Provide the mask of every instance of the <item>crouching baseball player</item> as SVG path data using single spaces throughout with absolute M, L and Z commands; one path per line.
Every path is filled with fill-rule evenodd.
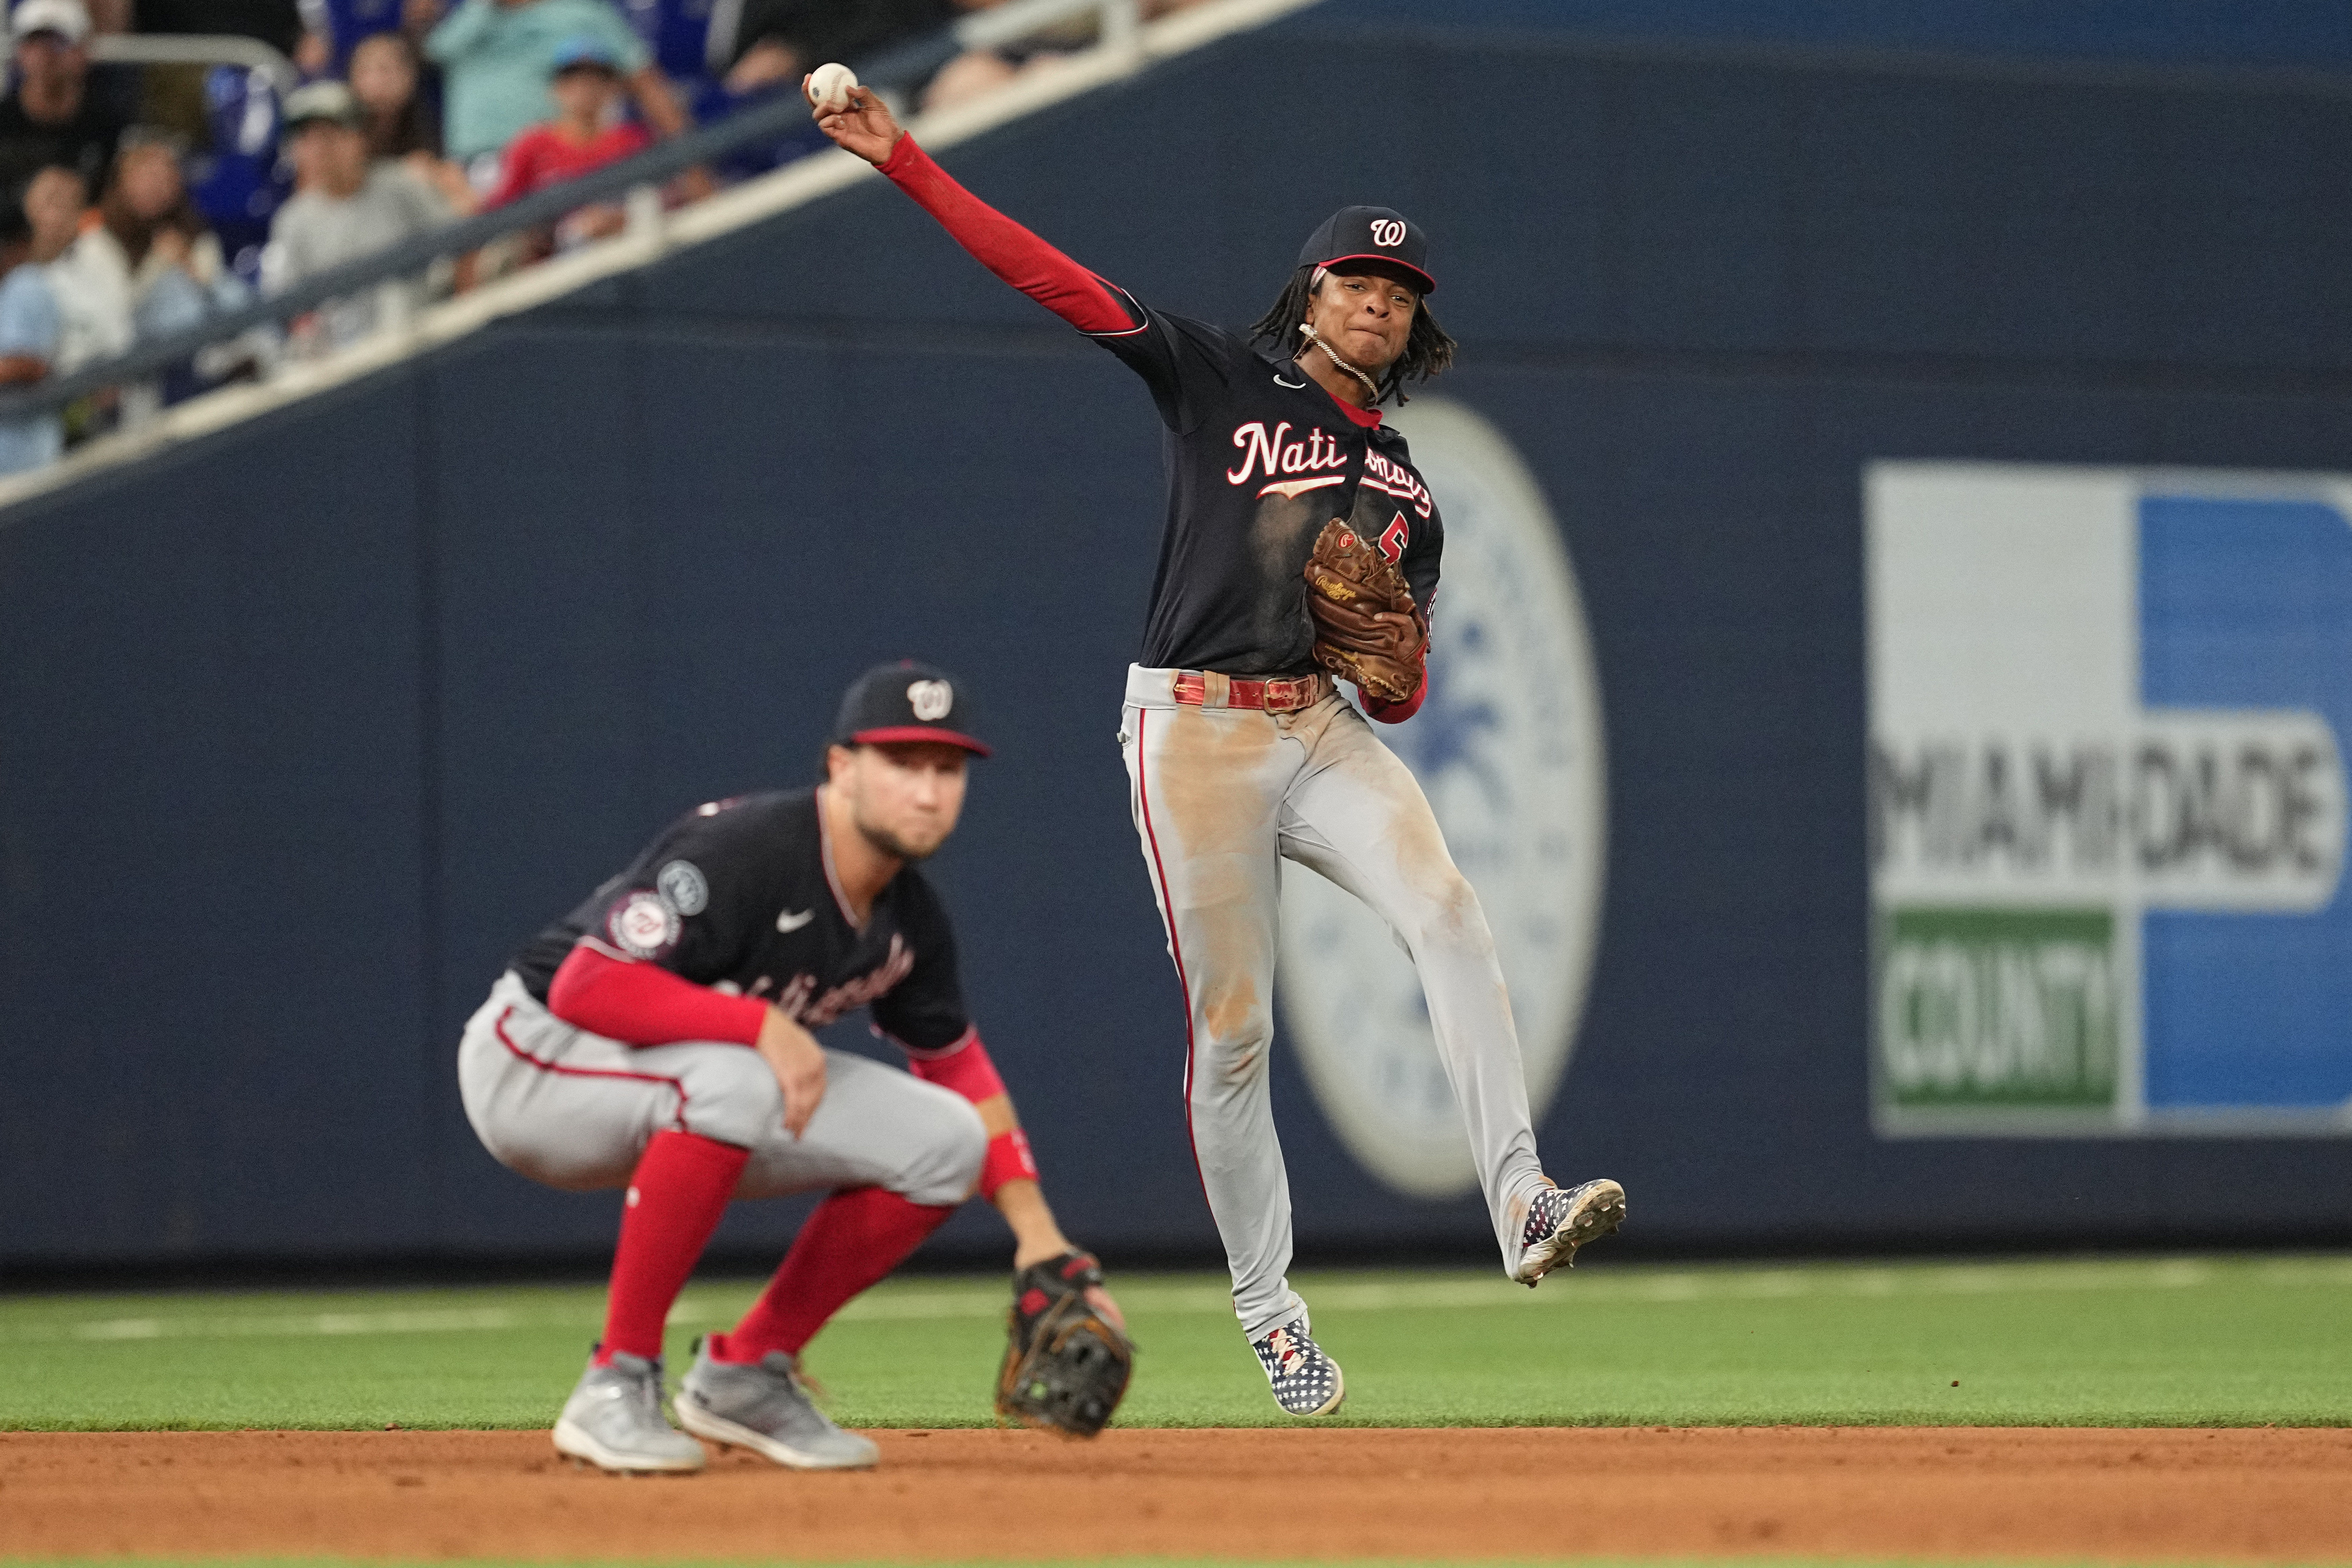
M 963 1005 L 947 912 L 914 864 L 934 852 L 957 825 L 970 756 L 985 756 L 959 686 L 939 669 L 907 663 L 869 670 L 845 695 L 820 787 L 706 804 L 672 824 L 622 872 L 523 947 L 466 1028 L 458 1058 L 465 1110 L 487 1149 L 516 1172 L 564 1191 L 627 1188 L 603 1336 L 553 1429 L 558 1451 L 612 1471 L 692 1471 L 705 1463 L 699 1436 L 800 1468 L 862 1468 L 877 1462 L 876 1445 L 835 1425 L 810 1400 L 797 1374 L 799 1352 L 838 1309 L 897 1266 L 975 1189 L 999 1207 L 1016 1236 L 1014 1303 L 997 1405 L 1030 1423 L 1092 1436 L 1125 1389 L 1132 1352 L 1094 1258 L 1073 1248 L 1055 1224 L 1008 1095 Z M 730 1199 L 826 1191 L 762 1294 L 733 1329 L 704 1338 L 674 1404 L 682 1434 L 663 1417 L 662 1354 L 665 1320 Z M 908 1057 L 910 1072 L 820 1047 L 809 1033 L 860 1006 Z

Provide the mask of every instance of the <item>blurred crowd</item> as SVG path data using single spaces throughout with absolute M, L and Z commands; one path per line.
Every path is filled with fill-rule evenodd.
M 798 87 L 817 63 L 874 60 L 1004 0 L 16 0 L 7 14 L 11 65 L 0 130 L 0 385 L 25 385 L 75 370 L 469 214 L 491 210 Z M 619 230 L 627 221 L 619 205 L 599 204 L 361 297 L 334 301 L 276 331 L 219 343 L 137 385 L 110 388 L 36 418 L 0 419 L 0 475 L 53 461 L 66 447 L 200 391 L 367 336 L 385 316 Z M 964 51 L 913 89 L 911 107 L 930 110 L 986 93 L 1093 42 L 1095 21 L 1086 18 L 1017 48 Z M 281 93 L 278 72 L 247 63 L 108 64 L 100 39 L 132 33 L 252 39 L 286 57 L 299 84 Z M 669 180 L 664 201 L 688 202 L 824 145 L 813 124 Z M 1142 0 L 1147 19 L 1198 0 Z

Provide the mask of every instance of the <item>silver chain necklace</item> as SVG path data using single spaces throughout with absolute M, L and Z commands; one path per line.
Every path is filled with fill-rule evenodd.
M 1320 337 L 1310 324 L 1302 322 L 1300 328 L 1301 338 L 1324 353 L 1333 365 L 1358 380 L 1365 388 L 1376 407 L 1381 395 L 1374 380 L 1361 369 L 1337 353 Z

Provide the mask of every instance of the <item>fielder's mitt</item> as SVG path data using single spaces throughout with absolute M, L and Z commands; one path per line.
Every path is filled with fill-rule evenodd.
M 1425 623 L 1401 573 L 1380 552 L 1337 518 L 1322 529 L 1303 574 L 1307 584 L 1306 604 L 1317 634 L 1312 654 L 1317 663 L 1334 676 L 1353 682 L 1366 696 L 1390 701 L 1409 700 L 1421 685 L 1427 638 Z
M 1134 1347 L 1121 1330 L 1099 1314 L 1087 1300 L 1086 1290 L 1104 1281 L 1098 1262 L 1089 1254 L 1071 1252 L 1018 1271 L 1013 1279 L 1013 1304 L 1008 1319 L 1009 1342 L 999 1377 L 995 1409 L 1027 1425 L 1088 1438 L 1099 1433 L 1124 1395 L 1131 1374 Z

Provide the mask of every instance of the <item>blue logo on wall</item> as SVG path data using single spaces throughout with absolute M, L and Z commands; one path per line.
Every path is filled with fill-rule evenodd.
M 2148 709 L 2291 710 L 2319 716 L 2338 745 L 2352 733 L 2352 523 L 2336 505 L 2316 500 L 2146 494 L 2139 502 L 2141 699 Z M 2144 917 L 2146 1102 L 2149 1108 L 2342 1107 L 2352 1102 L 2352 907 L 2338 880 L 2326 905 L 2287 912 L 2148 909 Z M 2219 790 L 2203 796 L 2204 780 L 2186 789 L 2176 837 L 2252 866 L 2292 858 L 2315 875 L 2341 862 L 2343 803 L 2340 768 L 2335 771 L 2332 801 L 2322 797 L 2328 763 L 2314 745 L 2306 753 L 2221 758 L 2216 785 L 2239 778 L 2239 809 Z

